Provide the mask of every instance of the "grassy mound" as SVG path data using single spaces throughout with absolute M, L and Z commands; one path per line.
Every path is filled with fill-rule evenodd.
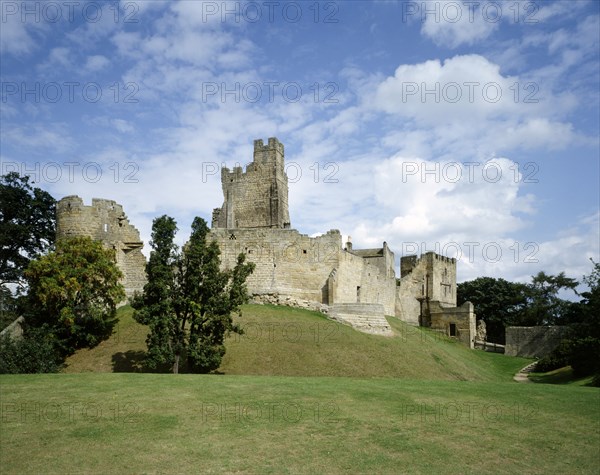
M 219 371 L 224 374 L 247 375 L 385 377 L 438 380 L 511 381 L 513 374 L 531 360 L 472 350 L 453 340 L 426 329 L 410 326 L 395 318 L 387 318 L 396 334 L 392 338 L 365 334 L 333 321 L 318 313 L 294 308 L 263 305 L 248 305 L 243 307 L 243 316 L 238 319 L 245 331 L 245 335 L 231 335 L 226 342 L 227 352 Z M 68 359 L 65 372 L 138 372 L 144 370 L 143 363 L 147 330 L 132 319 L 132 308 L 125 307 L 119 310 L 119 322 L 112 337 L 93 349 L 80 351 Z

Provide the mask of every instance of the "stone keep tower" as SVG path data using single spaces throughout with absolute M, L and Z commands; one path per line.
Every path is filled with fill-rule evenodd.
M 102 242 L 106 248 L 114 249 L 116 254 L 116 264 L 124 275 L 122 282 L 128 297 L 132 296 L 135 291 L 142 291 L 143 287 L 146 282 L 145 268 L 146 260 L 141 251 L 143 244 L 138 230 L 130 224 L 121 206 L 114 201 L 94 198 L 91 206 L 85 206 L 81 198 L 74 195 L 61 199 L 57 204 L 57 240 L 64 237 L 87 236 L 94 240 Z
M 288 204 L 288 179 L 284 169 L 284 146 L 275 138 L 269 138 L 267 146 L 263 144 L 263 140 L 255 140 L 253 162 L 248 165 L 244 173 L 241 167 L 235 167 L 232 172 L 227 168 L 223 168 L 221 172 L 221 179 L 224 201 L 222 207 L 214 209 L 212 219 L 212 228 L 276 228 L 281 229 L 290 227 L 290 222 Z

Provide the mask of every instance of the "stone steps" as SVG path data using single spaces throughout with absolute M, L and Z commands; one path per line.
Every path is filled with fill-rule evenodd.
M 346 303 L 330 305 L 329 317 L 341 323 L 347 324 L 359 331 L 372 334 L 391 336 L 393 332 L 385 317 L 383 304 Z

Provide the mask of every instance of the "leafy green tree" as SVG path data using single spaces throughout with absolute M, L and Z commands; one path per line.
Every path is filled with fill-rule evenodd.
M 147 341 L 148 348 L 147 361 L 151 368 L 165 363 L 171 365 L 173 373 L 177 373 L 184 358 L 189 369 L 195 372 L 208 372 L 219 367 L 225 351 L 224 338 L 230 332 L 242 333 L 241 327 L 233 323 L 232 314 L 240 311 L 239 306 L 247 301 L 248 296 L 245 284 L 247 278 L 254 269 L 254 264 L 245 262 L 245 256 L 241 253 L 233 270 L 220 271 L 220 252 L 217 242 L 207 242 L 208 226 L 202 218 L 194 218 L 190 239 L 180 253 L 173 243 L 176 226 L 175 221 L 166 215 L 154 220 L 152 239 L 153 250 L 147 266 L 148 283 L 144 288 L 144 293 L 133 303 L 136 310 L 134 317 L 138 322 L 149 325 L 150 331 Z
M 505 326 L 518 324 L 521 320 L 528 303 L 528 290 L 526 284 L 511 282 L 501 278 L 481 277 L 470 281 L 457 284 L 457 304 L 461 305 L 468 300 L 474 304 L 477 320 L 485 320 L 488 341 L 501 344 L 505 344 Z
M 87 237 L 76 237 L 57 241 L 56 250 L 31 262 L 25 272 L 25 276 L 29 285 L 28 306 L 26 317 L 27 323 L 33 327 L 44 328 L 57 338 L 62 355 L 70 354 L 77 348 L 94 346 L 111 335 L 116 319 L 116 305 L 125 298 L 124 288 L 120 282 L 122 274 L 116 265 L 114 251 L 103 248 L 102 244 Z
M 20 176 L 14 171 L 0 177 L 0 286 L 8 283 L 23 284 L 23 272 L 31 260 L 51 249 L 55 239 L 55 218 L 56 200 L 48 193 L 38 188 L 33 188 L 29 182 L 29 176 Z
M 576 280 L 565 276 L 564 271 L 556 275 L 549 275 L 544 272 L 540 272 L 532 277 L 532 281 L 528 288 L 529 303 L 521 324 L 525 326 L 548 325 L 559 325 L 568 323 L 576 306 L 573 302 L 559 298 L 558 295 L 561 290 L 575 290 L 580 283 Z
M 588 286 L 588 290 L 581 293 L 582 300 L 574 308 L 576 309 L 570 317 L 569 332 L 566 337 L 553 352 L 538 363 L 538 370 L 543 371 L 548 371 L 568 365 L 572 367 L 575 376 L 582 376 L 595 375 L 593 385 L 600 386 L 600 264 L 590 259 L 593 265 L 593 269 L 589 275 L 583 277 L 583 282 Z

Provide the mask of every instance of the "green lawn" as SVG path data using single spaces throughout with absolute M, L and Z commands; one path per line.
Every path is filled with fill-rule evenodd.
M 146 328 L 133 321 L 130 307 L 119 309 L 119 324 L 111 338 L 92 350 L 80 351 L 69 359 L 63 374 L 45 375 L 6 375 L 0 377 L 0 473 L 5 474 L 45 473 L 126 474 L 216 473 L 439 474 L 600 474 L 600 389 L 575 385 L 523 384 L 512 381 L 513 374 L 532 360 L 476 351 L 425 329 L 411 327 L 394 318 L 388 318 L 396 336 L 390 337 L 367 335 L 331 321 L 318 313 L 280 307 L 247 305 L 240 320 L 246 335 L 234 335 L 226 341 L 227 353 L 217 375 L 142 373 Z
M 2 386 L 0 448 L 2 474 L 49 473 L 131 474 L 136 473 L 343 473 L 561 474 L 596 473 L 600 470 L 600 391 L 595 388 L 503 382 L 429 381 L 385 378 L 369 378 L 129 374 L 59 374 L 51 375 L 9 375 L 0 377 Z

